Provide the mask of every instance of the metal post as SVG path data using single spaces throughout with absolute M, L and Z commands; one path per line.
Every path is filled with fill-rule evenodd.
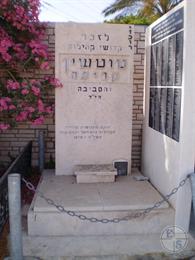
M 45 152 L 44 141 L 44 133 L 45 132 L 41 131 L 39 133 L 39 141 L 38 139 L 39 147 L 39 169 L 41 173 L 44 169 L 44 156 Z
M 22 260 L 23 258 L 22 236 L 21 213 L 21 178 L 20 174 L 14 173 L 9 175 L 8 176 L 8 187 L 9 207 L 9 213 L 10 233 L 11 259 L 16 260 Z
M 192 173 L 190 176 L 191 183 L 192 193 L 192 201 L 193 209 L 194 217 L 195 215 L 195 173 Z

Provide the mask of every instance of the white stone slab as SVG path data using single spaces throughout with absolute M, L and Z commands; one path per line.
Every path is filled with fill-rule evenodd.
M 56 175 L 68 175 L 73 174 L 73 169 L 75 165 L 82 164 L 110 164 L 115 160 L 122 159 L 128 161 L 129 173 L 131 168 L 132 105 L 133 67 L 133 40 L 134 34 L 132 25 L 88 24 L 64 23 L 57 23 L 55 32 L 56 38 L 56 67 L 56 77 L 60 79 L 63 84 L 63 88 L 56 90 Z

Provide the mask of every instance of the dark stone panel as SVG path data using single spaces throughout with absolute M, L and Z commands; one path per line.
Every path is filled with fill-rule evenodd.
M 150 96 L 149 111 L 149 127 L 154 128 L 154 121 L 155 105 L 155 88 L 150 88 Z
M 156 46 L 154 45 L 152 46 L 151 47 L 151 56 L 150 71 L 150 86 L 156 86 L 157 82 L 157 67 L 156 52 Z
M 165 130 L 166 116 L 166 109 L 167 93 L 167 89 L 165 88 L 161 88 L 160 99 L 160 124 L 159 131 L 163 134 L 165 134 Z
M 176 36 L 175 35 L 171 36 L 168 40 L 168 64 L 167 81 L 167 85 L 170 86 L 174 86 L 175 74 L 175 48 Z
M 178 88 L 176 89 L 174 89 L 174 95 L 173 112 L 173 123 L 172 134 L 172 138 L 178 142 L 179 142 L 180 128 L 180 122 L 181 106 L 181 100 L 182 90 Z
M 160 90 L 162 89 L 156 88 L 155 90 L 154 105 L 155 108 L 154 113 L 154 129 L 157 131 L 159 131 L 160 121 Z
M 162 44 L 161 42 L 157 44 L 156 47 L 156 51 L 157 63 L 157 67 L 156 71 L 157 75 L 157 86 L 161 86 L 161 69 L 162 61 L 161 63 L 162 59 Z
M 167 91 L 166 109 L 166 117 L 165 130 L 165 134 L 171 138 L 172 138 L 172 133 L 173 117 L 173 110 L 174 94 L 174 90 L 172 88 L 168 88 Z
M 182 84 L 183 65 L 183 31 L 176 35 L 176 43 L 175 64 L 175 86 L 181 86 Z
M 164 40 L 162 42 L 162 51 L 161 66 L 161 86 L 167 86 L 167 73 L 168 65 L 167 67 L 168 61 L 168 39 Z

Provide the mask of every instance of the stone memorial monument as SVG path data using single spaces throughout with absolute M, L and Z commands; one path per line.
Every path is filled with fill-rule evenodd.
M 71 175 L 75 172 L 80 175 L 79 179 L 81 183 L 83 174 L 90 175 L 95 165 L 105 165 L 109 168 L 106 174 L 108 180 L 110 175 L 116 175 L 116 170 L 112 167 L 114 160 L 126 160 L 128 163 L 128 172 L 130 172 L 131 166 L 132 105 L 133 65 L 133 25 L 90 24 L 60 23 L 56 25 L 56 77 L 60 79 L 63 84 L 63 88 L 56 90 L 56 175 Z M 85 170 L 89 168 L 89 171 L 83 173 L 82 164 Z M 92 164 L 92 167 L 86 167 Z
M 188 174 L 194 171 L 195 145 L 195 107 L 194 103 L 195 97 L 195 50 L 194 46 L 195 42 L 195 36 L 193 27 L 195 23 L 194 13 L 195 7 L 195 1 L 189 0 L 181 3 L 166 15 L 151 25 L 147 30 L 146 51 L 146 65 L 145 72 L 146 76 L 145 81 L 145 114 L 142 170 L 144 174 L 148 176 L 156 188 L 164 195 L 165 195 L 172 189 Z M 186 230 L 188 229 L 189 223 L 191 203 L 190 185 L 189 183 L 171 199 L 171 203 L 176 210 L 175 223 Z

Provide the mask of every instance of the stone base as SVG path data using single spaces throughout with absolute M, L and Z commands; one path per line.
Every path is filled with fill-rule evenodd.
M 36 194 L 28 213 L 28 233 L 23 235 L 24 255 L 39 257 L 44 260 L 64 259 L 77 257 L 83 257 L 83 259 L 93 259 L 94 255 L 98 259 L 107 259 L 107 255 L 111 259 L 123 259 L 123 255 L 130 256 L 139 254 L 141 255 L 153 252 L 163 252 L 160 241 L 161 231 L 167 226 L 174 225 L 174 210 L 165 203 L 144 217 L 121 222 L 118 224 L 111 223 L 109 224 L 93 223 L 75 218 L 59 212 L 56 208 L 50 205 Z M 105 183 L 77 184 L 75 176 L 55 176 L 53 171 L 45 171 L 42 179 L 39 184 L 38 188 L 46 197 L 55 201 L 58 205 L 62 205 L 67 210 L 72 210 L 80 214 L 86 215 L 90 217 L 105 218 L 122 217 L 130 214 L 136 210 L 141 210 L 153 206 L 155 202 L 161 200 L 161 196 L 148 181 L 137 181 L 131 176 L 118 176 L 115 183 Z
M 117 170 L 111 165 L 77 165 L 75 168 L 74 174 L 76 175 L 76 179 L 77 183 L 98 183 L 113 182 L 115 181 L 115 177 L 117 174 Z
M 48 237 L 28 236 L 24 233 L 23 240 L 23 245 L 24 255 L 30 255 L 34 256 L 39 257 L 43 260 L 87 260 L 126 260 L 131 259 L 129 256 L 140 255 L 137 259 L 184 259 L 183 256 L 185 257 L 194 255 L 193 251 L 191 251 L 195 249 L 195 242 L 190 236 L 189 239 L 187 248 L 179 254 L 174 255 L 166 251 L 161 245 L 160 239 L 161 233 L 155 234 L 145 235 L 141 234 L 139 235 L 107 236 L 89 236 L 85 237 L 81 236 L 68 236 L 64 237 L 60 236 Z M 143 256 L 144 254 L 148 254 L 151 253 L 161 253 L 162 255 L 158 257 L 151 258 L 148 256 Z M 168 254 L 167 258 L 162 256 Z
M 56 204 L 61 205 L 67 210 L 73 211 L 79 214 L 101 219 L 108 218 L 108 219 L 121 218 L 133 213 L 137 210 L 143 210 L 154 205 L 155 202 L 162 200 L 161 196 L 152 186 L 148 181 L 135 181 L 132 176 L 117 176 L 116 182 L 112 183 L 103 183 L 77 184 L 75 176 L 55 176 L 53 172 L 46 171 L 43 176 L 38 188 L 40 192 L 44 194 L 48 198 L 53 200 Z M 174 223 L 174 210 L 166 203 L 162 204 L 160 208 L 153 211 L 144 217 L 121 222 L 117 224 L 113 223 L 106 224 L 98 223 L 92 223 L 88 221 L 83 221 L 75 217 L 72 217 L 64 213 L 60 213 L 54 206 L 50 205 L 42 198 L 36 194 L 28 213 L 28 234 L 40 236 L 52 236 L 107 235 L 147 234 L 161 232 L 164 227 Z

